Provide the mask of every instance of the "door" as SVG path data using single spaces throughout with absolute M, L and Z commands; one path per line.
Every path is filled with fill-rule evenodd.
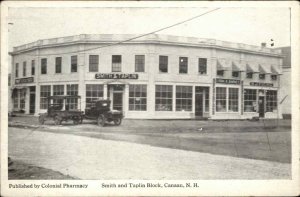
M 29 104 L 29 112 L 30 114 L 34 114 L 35 112 L 35 100 L 36 96 L 35 91 L 35 87 L 33 86 L 34 87 L 30 87 L 30 91 Z
M 195 95 L 195 116 L 199 117 L 203 117 L 203 99 L 204 101 L 203 97 L 203 93 L 198 93 L 196 94 Z
M 113 109 L 115 110 L 124 111 L 122 110 L 123 108 L 123 93 L 121 92 L 114 92 L 113 95 Z
M 259 96 L 259 101 L 258 99 L 259 105 L 259 117 L 264 117 L 265 113 L 265 104 L 264 99 L 265 101 L 264 96 Z

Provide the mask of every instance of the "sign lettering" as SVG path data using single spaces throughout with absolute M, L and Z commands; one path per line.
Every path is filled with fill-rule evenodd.
M 29 83 L 33 83 L 34 82 L 34 78 L 32 77 L 27 77 L 29 78 L 25 78 L 15 79 L 15 84 Z
M 253 86 L 260 86 L 273 87 L 273 84 L 272 83 L 268 83 L 254 82 L 250 82 L 250 85 Z
M 230 79 L 224 79 L 216 78 L 216 83 L 228 84 L 232 84 L 239 85 L 241 81 L 240 80 Z
M 126 74 L 110 73 L 98 73 L 96 74 L 95 75 L 95 79 L 138 79 L 138 74 Z

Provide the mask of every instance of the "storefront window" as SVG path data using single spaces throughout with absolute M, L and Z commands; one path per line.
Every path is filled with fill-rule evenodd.
M 120 55 L 112 55 L 112 72 L 121 72 L 122 56 Z
M 20 92 L 20 109 L 23 109 L 24 111 L 25 107 L 25 103 L 26 89 L 22 89 Z
M 145 85 L 129 85 L 129 110 L 132 111 L 146 111 L 147 109 L 147 86 Z
M 135 55 L 135 72 L 145 72 L 145 55 Z
M 78 99 L 76 98 L 70 98 L 66 99 L 67 104 L 66 107 L 67 110 L 78 109 Z M 78 84 L 70 84 L 68 85 L 67 86 L 67 95 L 78 95 Z
M 179 60 L 179 73 L 188 73 L 188 58 L 186 57 L 180 57 Z
M 14 105 L 14 109 L 16 109 L 20 106 L 18 106 L 19 102 L 19 98 L 18 94 L 16 94 L 13 99 Z M 18 92 L 17 91 L 17 93 L 18 93 Z
M 256 112 L 257 102 L 257 90 L 253 89 L 245 89 L 244 92 L 244 111 L 247 112 Z
M 64 95 L 64 85 L 53 85 L 53 96 L 60 95 Z M 61 99 L 53 99 L 53 104 L 59 105 L 57 104 L 63 105 L 63 100 Z
M 227 99 L 226 92 L 226 88 L 224 87 L 217 87 L 216 90 L 216 111 L 219 112 L 226 112 L 226 97 Z
M 229 88 L 228 91 L 229 89 L 229 94 L 228 92 L 229 98 L 228 103 L 229 101 L 228 110 L 230 112 L 238 112 L 238 103 L 239 95 L 238 88 Z
M 176 86 L 176 111 L 192 111 L 192 86 Z
M 209 112 L 209 88 L 207 87 L 204 88 L 205 92 L 205 106 L 204 110 L 205 112 Z
M 86 107 L 88 108 L 93 106 L 94 101 L 98 100 L 103 98 L 103 85 L 95 84 L 87 84 L 86 87 Z
M 172 111 L 173 93 L 173 89 L 172 85 L 156 85 L 156 90 L 155 103 L 155 107 L 156 111 Z
M 275 112 L 273 111 L 277 110 L 277 91 L 273 90 L 267 90 L 266 93 L 266 111 L 269 112 Z
M 47 109 L 48 107 L 47 96 L 48 98 L 51 94 L 51 86 L 49 85 L 44 85 L 40 86 L 40 109 Z

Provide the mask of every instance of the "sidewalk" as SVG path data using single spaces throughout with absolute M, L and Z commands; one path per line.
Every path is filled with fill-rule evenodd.
M 174 131 L 192 131 L 196 129 L 204 129 L 208 132 L 244 132 L 242 131 L 252 132 L 250 131 L 256 132 L 266 130 L 270 131 L 275 130 L 273 131 L 284 129 L 291 129 L 291 120 L 281 119 L 282 120 L 270 119 L 262 119 L 257 121 L 243 120 L 183 120 L 148 120 L 128 119 L 124 119 L 122 123 L 119 127 L 128 130 L 141 130 L 143 127 L 143 131 L 158 130 L 156 131 L 168 132 L 171 128 L 173 132 Z M 38 122 L 38 117 L 26 115 L 24 116 L 9 117 L 8 122 L 8 127 L 18 127 L 37 128 L 40 126 Z M 90 120 L 84 120 L 83 125 L 89 124 L 96 125 L 96 121 Z M 49 120 L 45 124 L 46 128 L 48 126 L 54 125 L 54 121 Z M 72 121 L 67 122 L 63 122 L 63 125 L 73 125 Z

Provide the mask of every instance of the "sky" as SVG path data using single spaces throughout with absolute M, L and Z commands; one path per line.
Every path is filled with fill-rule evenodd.
M 9 8 L 7 22 L 12 24 L 8 25 L 9 30 L 8 35 L 8 39 L 10 51 L 13 47 L 43 39 L 83 34 L 145 34 L 167 26 L 172 25 L 215 8 L 187 7 L 130 7 L 112 7 L 108 8 L 94 7 L 63 8 L 55 7 L 50 8 L 32 7 L 20 7 L 18 8 Z M 218 10 L 180 25 L 162 31 L 157 34 L 163 34 L 181 36 L 187 36 L 203 38 L 208 38 L 254 45 L 259 45 L 263 42 L 270 44 L 270 39 L 274 40 L 275 47 L 290 46 L 290 10 L 285 7 L 278 7 L 252 8 L 222 8 Z

